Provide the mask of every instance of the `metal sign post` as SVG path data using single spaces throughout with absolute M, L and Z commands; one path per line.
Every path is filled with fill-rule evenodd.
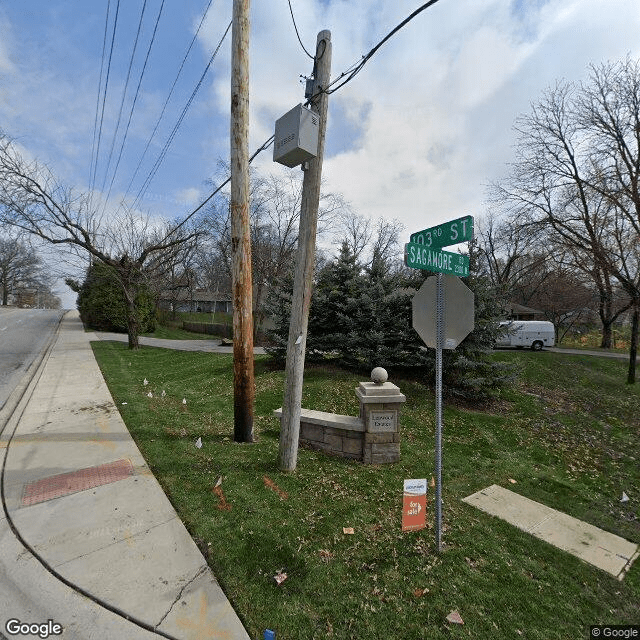
M 443 274 L 438 272 L 436 286 L 436 332 L 437 336 L 436 345 L 436 418 L 435 445 L 435 472 L 436 476 L 435 499 L 435 529 L 437 550 L 439 554 L 442 550 L 442 449 L 442 379 L 443 367 L 442 356 L 444 340 L 444 309 L 445 305 L 443 279 Z
M 474 328 L 474 295 L 456 276 L 467 276 L 469 272 L 469 257 L 442 251 L 434 251 L 433 249 L 473 239 L 473 217 L 467 216 L 411 235 L 411 242 L 405 245 L 405 264 L 410 267 L 436 272 L 436 278 L 427 278 L 412 300 L 413 327 L 428 346 L 436 350 L 436 400 L 435 459 L 435 528 L 437 552 L 442 553 L 442 399 L 443 349 L 454 349 Z M 452 313 L 447 313 L 445 297 L 449 299 Z M 433 311 L 434 296 L 435 300 L 435 323 Z

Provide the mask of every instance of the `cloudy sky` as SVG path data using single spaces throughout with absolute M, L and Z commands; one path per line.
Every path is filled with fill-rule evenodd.
M 640 55 L 640 7 L 637 0 L 442 0 L 422 13 L 384 45 L 352 82 L 331 95 L 324 172 L 327 189 L 342 193 L 358 214 L 399 220 L 404 225 L 406 238 L 413 232 L 464 215 L 482 216 L 486 184 L 504 174 L 512 153 L 514 119 L 558 79 L 579 80 L 587 77 L 589 64 Z M 231 19 L 231 0 L 0 0 L 0 128 L 16 139 L 28 153 L 46 162 L 61 180 L 82 190 L 92 189 L 116 205 L 126 193 L 143 211 L 175 217 L 188 213 L 209 193 L 218 160 L 229 155 L 230 33 L 225 40 L 177 130 L 176 125 Z M 252 0 L 250 150 L 258 148 L 273 132 L 275 120 L 305 98 L 300 75 L 310 75 L 312 64 L 297 41 L 287 0 Z M 318 30 L 330 29 L 333 43 L 332 78 L 339 76 L 422 3 L 416 0 L 291 0 L 299 30 L 307 50 L 314 51 Z M 272 163 L 270 149 L 253 163 L 263 172 L 297 172 Z M 188 56 L 184 57 L 208 6 L 208 12 Z M 170 99 L 166 102 L 183 60 L 184 64 Z

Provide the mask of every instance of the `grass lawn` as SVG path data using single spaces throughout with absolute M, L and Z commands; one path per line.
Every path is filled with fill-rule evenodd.
M 179 327 L 175 327 L 158 324 L 153 332 L 143 334 L 144 336 L 163 339 L 184 340 L 192 340 L 196 339 L 205 340 L 213 340 L 220 339 L 213 335 L 198 333 L 187 331 Z
M 232 356 L 181 352 L 150 348 L 131 353 L 120 343 L 98 342 L 92 344 L 115 401 L 146 460 L 204 554 L 252 638 L 261 638 L 264 628 L 275 629 L 278 640 L 355 639 L 523 638 L 541 640 L 587 638 L 589 624 L 626 624 L 640 622 L 640 560 L 621 581 L 460 501 L 464 497 L 494 482 L 640 544 L 640 386 L 625 386 L 626 363 L 601 358 L 530 352 L 498 352 L 493 357 L 519 365 L 522 381 L 487 410 L 445 406 L 443 447 L 444 553 L 434 554 L 433 512 L 429 505 L 428 529 L 403 534 L 400 529 L 403 478 L 431 477 L 433 467 L 434 393 L 413 382 L 393 380 L 408 397 L 402 416 L 402 458 L 399 463 L 375 468 L 300 449 L 296 473 L 282 474 L 277 467 L 279 423 L 270 413 L 282 404 L 283 372 L 269 370 L 267 357 L 256 357 L 255 444 L 233 443 Z M 316 367 L 306 372 L 303 407 L 354 415 L 358 409 L 354 390 L 362 376 Z M 446 616 L 457 609 L 465 625 L 448 624 Z M 278 585 L 273 576 L 285 572 L 288 578 Z M 354 535 L 344 535 L 342 527 L 354 527 Z M 619 502 L 624 490 L 631 501 Z M 223 483 L 213 492 L 220 475 Z

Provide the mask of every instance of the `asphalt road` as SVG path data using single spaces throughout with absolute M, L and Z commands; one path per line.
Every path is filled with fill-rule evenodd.
M 34 309 L 21 309 L 0 306 L 0 410 L 4 405 L 6 400 L 30 364 L 46 345 L 49 338 L 56 327 L 63 311 Z

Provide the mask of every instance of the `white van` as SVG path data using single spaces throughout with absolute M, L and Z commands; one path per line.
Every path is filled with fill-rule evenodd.
M 518 348 L 529 347 L 533 350 L 539 351 L 544 347 L 553 347 L 555 343 L 555 329 L 553 323 L 546 321 L 521 321 L 513 320 L 500 322 L 500 327 L 506 327 L 505 334 L 498 339 L 496 343 L 496 347 L 516 347 Z

